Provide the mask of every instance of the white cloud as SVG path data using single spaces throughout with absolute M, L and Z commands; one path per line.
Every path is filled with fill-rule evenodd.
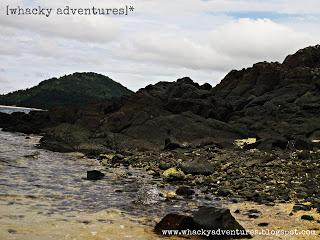
M 7 73 L 0 72 L 0 78 L 11 79 L 11 84 L 6 86 L 6 90 L 13 90 L 34 85 L 45 78 L 62 75 L 76 71 L 94 71 L 108 75 L 132 89 L 137 89 L 160 80 L 171 80 L 188 75 L 201 83 L 205 81 L 215 84 L 230 70 L 249 66 L 258 61 L 282 61 L 285 56 L 303 47 L 316 44 L 320 38 L 318 27 L 320 23 L 320 2 L 313 0 L 272 0 L 268 1 L 248 0 L 203 0 L 141 0 L 131 1 L 107 0 L 93 0 L 89 2 L 85 0 L 53 1 L 5 0 L 0 2 L 0 65 Z M 135 6 L 136 10 L 131 16 L 121 17 L 76 16 L 58 17 L 5 16 L 4 9 L 6 5 L 62 7 L 68 5 L 75 7 L 115 7 L 127 4 Z M 247 18 L 234 18 L 230 12 L 247 12 L 254 11 L 290 14 L 282 19 L 250 18 L 250 12 Z M 4 89 L 4 83 L 0 82 L 0 88 Z
M 300 48 L 317 42 L 317 38 L 306 33 L 294 31 L 288 27 L 274 22 L 268 19 L 241 19 L 228 22 L 213 30 L 204 32 L 198 32 L 194 30 L 196 36 L 190 36 L 182 32 L 161 33 L 157 32 L 146 32 L 137 34 L 123 42 L 121 49 L 114 49 L 114 55 L 121 58 L 145 62 L 155 62 L 172 66 L 183 67 L 191 69 L 203 69 L 221 71 L 231 70 L 233 68 L 241 68 L 250 65 L 255 62 L 267 60 L 274 61 L 282 61 L 286 55 Z
M 258 61 L 266 60 L 273 61 L 282 61 L 285 56 L 291 52 L 307 45 L 316 43 L 317 38 L 307 33 L 295 31 L 283 25 L 275 23 L 269 19 L 259 19 L 255 20 L 247 19 L 242 19 L 235 21 L 233 21 L 222 26 L 215 30 L 211 36 L 211 46 L 221 53 L 235 59 L 235 63 L 239 64 L 242 60 L 247 64 L 253 60 Z

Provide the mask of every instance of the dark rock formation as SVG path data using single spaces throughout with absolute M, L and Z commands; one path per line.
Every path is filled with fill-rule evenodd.
M 59 150 L 59 143 L 62 143 L 61 150 L 74 150 L 86 152 L 101 152 L 107 149 L 139 150 L 162 149 L 166 139 L 170 139 L 165 148 L 169 150 L 178 149 L 182 146 L 193 146 L 207 138 L 221 146 L 230 146 L 235 139 L 251 136 L 257 138 L 258 142 L 245 148 L 256 147 L 262 150 L 283 149 L 309 149 L 318 148 L 319 144 L 314 144 L 319 137 L 320 127 L 320 86 L 319 45 L 300 50 L 296 53 L 287 57 L 283 64 L 262 62 L 255 64 L 250 68 L 232 71 L 214 88 L 207 84 L 201 86 L 188 78 L 179 79 L 175 82 L 160 82 L 140 90 L 131 96 L 85 107 L 54 109 L 47 113 L 34 113 L 24 116 L 14 116 L 19 122 L 7 126 L 0 118 L 0 125 L 11 131 L 34 132 L 44 132 L 45 137 L 43 147 L 49 147 L 55 144 L 55 149 Z M 3 120 L 8 117 L 0 116 Z
M 184 236 L 181 230 L 189 230 L 189 233 L 190 236 L 192 231 L 205 230 L 205 234 L 201 236 L 201 231 L 197 236 L 209 239 L 231 239 L 252 238 L 246 231 L 235 219 L 231 214 L 229 210 L 224 208 L 206 207 L 201 207 L 198 211 L 194 213 L 192 217 L 176 214 L 169 214 L 164 217 L 155 227 L 155 232 L 159 234 L 164 234 L 163 230 L 180 230 L 180 234 Z M 188 233 L 186 231 L 185 234 L 186 236 Z M 166 235 L 168 236 L 168 232 Z M 209 229 L 210 233 L 208 231 Z

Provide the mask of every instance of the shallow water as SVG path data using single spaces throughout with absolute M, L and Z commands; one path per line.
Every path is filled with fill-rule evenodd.
M 33 205 L 43 205 L 44 210 L 48 215 L 57 212 L 68 212 L 72 211 L 85 212 L 92 212 L 111 208 L 120 210 L 133 215 L 145 215 L 162 216 L 168 212 L 190 211 L 190 206 L 195 206 L 201 204 L 206 204 L 205 200 L 189 200 L 191 199 L 172 201 L 167 201 L 158 195 L 165 189 L 156 187 L 161 178 L 154 178 L 146 173 L 143 169 L 127 167 L 123 167 L 104 169 L 97 160 L 80 157 L 76 154 L 70 154 L 58 153 L 36 148 L 40 136 L 31 136 L 27 138 L 22 134 L 4 132 L 0 131 L 0 199 L 11 198 L 25 198 L 31 200 L 26 204 Z M 106 175 L 104 179 L 97 181 L 89 181 L 85 179 L 87 170 L 91 170 L 95 169 L 103 171 Z M 174 187 L 170 186 L 165 190 L 174 190 Z
M 162 216 L 163 212 L 180 210 L 182 205 L 177 205 L 173 202 L 168 204 L 159 195 L 160 190 L 155 186 L 160 179 L 154 179 L 145 173 L 144 169 L 138 169 L 122 167 L 107 169 L 103 168 L 97 160 L 85 158 L 77 154 L 68 154 L 58 153 L 36 148 L 40 137 L 0 131 L 0 239 L 79 239 L 159 239 L 152 231 L 157 215 Z M 89 181 L 85 179 L 87 170 L 97 169 L 102 171 L 107 175 L 104 179 L 97 181 Z M 145 216 L 151 217 L 145 221 Z

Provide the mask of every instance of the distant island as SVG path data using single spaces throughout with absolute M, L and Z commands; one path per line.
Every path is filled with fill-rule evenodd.
M 4 95 L 0 95 L 0 105 L 12 105 L 21 107 L 25 107 L 47 109 L 54 107 L 68 105 L 81 105 L 108 99 L 131 95 L 133 92 L 125 87 L 106 76 L 100 74 L 89 72 L 83 73 L 76 73 L 57 78 L 53 78 L 43 81 L 36 86 L 28 89 L 15 91 Z

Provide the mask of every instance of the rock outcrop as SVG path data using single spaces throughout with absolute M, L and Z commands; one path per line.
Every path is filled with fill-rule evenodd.
M 10 131 L 15 130 L 25 132 L 44 132 L 43 147 L 49 147 L 55 144 L 55 150 L 59 150 L 59 143 L 63 145 L 60 150 L 74 150 L 88 152 L 102 152 L 106 149 L 136 149 L 140 150 L 178 148 L 199 145 L 203 142 L 214 142 L 224 147 L 230 146 L 235 139 L 249 137 L 256 137 L 258 141 L 255 147 L 259 145 L 261 149 L 268 150 L 275 148 L 285 149 L 290 146 L 296 146 L 302 138 L 308 149 L 315 147 L 320 134 L 320 64 L 319 45 L 300 50 L 296 53 L 287 57 L 283 63 L 271 63 L 263 62 L 255 64 L 250 68 L 231 71 L 214 89 L 208 84 L 200 85 L 187 78 L 179 79 L 175 82 L 160 82 L 154 85 L 150 85 L 130 96 L 117 100 L 111 100 L 83 107 L 54 109 L 47 113 L 34 113 L 15 117 L 19 124 L 4 124 L 1 119 L 0 124 Z

